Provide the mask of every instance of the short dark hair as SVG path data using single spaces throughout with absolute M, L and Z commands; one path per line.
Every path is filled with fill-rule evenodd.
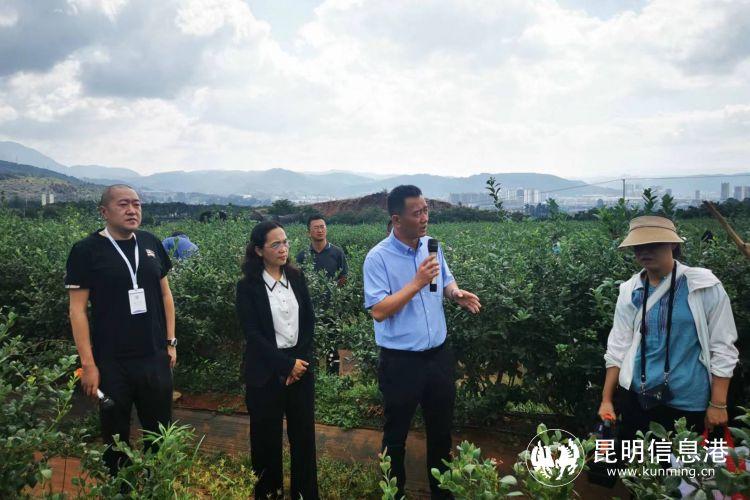
M 115 184 L 106 187 L 102 193 L 99 204 L 99 206 L 103 207 L 107 206 L 110 201 L 111 203 L 112 197 L 112 192 L 116 189 L 129 189 L 135 191 L 135 189 L 129 185 L 125 184 Z
M 399 185 L 391 190 L 387 197 L 387 207 L 389 215 L 400 215 L 403 211 L 405 207 L 405 198 L 418 197 L 422 196 L 422 191 L 417 186 L 411 185 Z
M 307 220 L 307 227 L 309 231 L 311 224 L 314 220 L 322 220 L 326 223 L 325 217 L 321 214 L 317 213 L 309 216 Z

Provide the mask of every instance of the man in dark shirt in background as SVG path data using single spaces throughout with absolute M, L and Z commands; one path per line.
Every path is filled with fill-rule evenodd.
M 101 428 L 105 444 L 111 445 L 115 434 L 124 442 L 129 441 L 131 409 L 134 403 L 143 430 L 158 431 L 159 424 L 168 425 L 171 419 L 172 390 L 173 386 L 171 369 L 176 361 L 175 316 L 174 304 L 167 278 L 171 263 L 159 239 L 150 233 L 138 230 L 141 222 L 141 204 L 137 193 L 127 185 L 114 185 L 105 189 L 98 208 L 107 225 L 74 244 L 66 264 L 65 285 L 69 292 L 69 314 L 74 338 L 82 366 L 81 384 L 86 395 L 96 398 L 98 390 L 115 403 L 112 407 L 100 406 Z M 112 474 L 116 473 L 126 456 L 107 448 L 104 459 Z M 91 305 L 91 319 L 88 314 L 89 301 Z
M 307 223 L 308 232 L 311 242 L 308 248 L 304 249 L 297 254 L 297 262 L 303 265 L 310 254 L 313 259 L 315 271 L 325 270 L 328 277 L 336 280 L 339 286 L 343 286 L 346 281 L 348 271 L 348 267 L 345 255 L 341 248 L 328 242 L 326 221 L 322 215 L 317 214 L 309 217 Z
M 348 267 L 345 255 L 341 248 L 330 243 L 327 239 L 327 229 L 326 222 L 323 216 L 319 214 L 314 214 L 308 218 L 307 225 L 310 242 L 309 247 L 297 253 L 297 263 L 302 264 L 312 255 L 315 271 L 324 270 L 326 274 L 331 280 L 335 279 L 339 287 L 343 286 L 346 282 L 348 271 Z M 327 373 L 338 374 L 340 365 L 340 357 L 336 349 L 332 349 L 327 355 Z M 327 292 L 322 299 L 324 305 L 328 304 L 330 296 Z

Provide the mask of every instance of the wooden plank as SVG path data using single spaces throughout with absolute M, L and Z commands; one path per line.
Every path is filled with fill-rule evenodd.
M 705 201 L 704 204 L 710 213 L 713 215 L 728 234 L 739 250 L 746 258 L 750 259 L 750 244 L 744 242 L 741 238 L 726 220 L 713 203 L 709 201 Z

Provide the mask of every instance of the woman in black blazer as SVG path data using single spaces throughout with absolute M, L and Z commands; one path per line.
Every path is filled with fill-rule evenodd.
M 251 457 L 253 468 L 259 478 L 255 493 L 255 498 L 283 498 L 282 445 L 282 427 L 284 414 L 287 420 L 287 431 L 291 452 L 291 497 L 297 499 L 301 495 L 306 500 L 318 500 L 314 416 L 314 380 L 311 366 L 315 317 L 305 278 L 299 270 L 289 263 L 289 245 L 283 226 L 275 222 L 267 221 L 256 225 L 252 231 L 242 268 L 244 276 L 238 283 L 236 307 L 242 329 L 246 338 L 245 362 L 246 402 L 250 418 Z

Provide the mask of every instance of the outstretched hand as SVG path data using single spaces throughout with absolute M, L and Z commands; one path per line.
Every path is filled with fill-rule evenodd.
M 481 308 L 481 304 L 478 296 L 470 292 L 460 289 L 456 289 L 452 295 L 453 300 L 461 307 L 465 309 L 474 314 L 479 313 Z

